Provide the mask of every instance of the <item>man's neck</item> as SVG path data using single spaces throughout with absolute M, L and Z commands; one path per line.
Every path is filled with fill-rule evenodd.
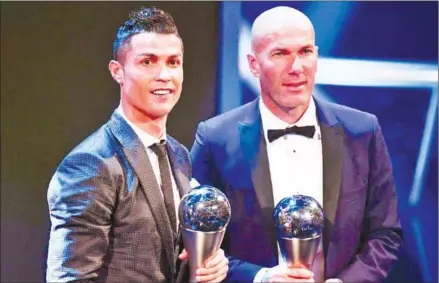
M 125 105 L 123 101 L 121 103 L 124 114 L 129 121 L 142 130 L 155 137 L 159 139 L 164 135 L 166 127 L 167 116 L 162 117 L 154 119 L 145 115 L 138 110 L 130 106 Z
M 293 108 L 289 108 L 283 107 L 274 102 L 273 100 L 268 97 L 264 95 L 261 95 L 261 98 L 266 107 L 277 117 L 283 121 L 289 124 L 293 124 L 297 123 L 304 114 L 309 106 L 310 100 L 308 100 L 308 103 Z

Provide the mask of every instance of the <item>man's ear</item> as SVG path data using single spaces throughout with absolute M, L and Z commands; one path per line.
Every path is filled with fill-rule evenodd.
M 122 85 L 124 80 L 124 73 L 122 65 L 118 61 L 114 60 L 111 60 L 109 63 L 108 67 L 111 75 L 113 78 L 118 84 Z
M 259 77 L 260 71 L 259 65 L 255 56 L 253 53 L 249 53 L 247 56 L 249 67 L 249 68 L 251 72 L 255 77 Z

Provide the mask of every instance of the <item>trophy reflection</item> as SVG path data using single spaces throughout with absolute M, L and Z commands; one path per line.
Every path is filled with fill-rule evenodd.
M 277 233 L 277 240 L 280 248 L 281 254 L 288 267 L 303 267 L 311 270 L 314 260 L 318 250 L 322 234 L 324 220 L 324 216 L 322 207 L 314 198 L 303 195 L 295 195 L 285 198 L 280 201 L 275 208 L 273 215 L 273 219 Z
M 189 282 L 196 282 L 196 269 L 204 263 L 207 259 L 218 251 L 223 240 L 226 229 L 231 217 L 231 209 L 229 201 L 221 191 L 211 186 L 201 185 L 193 189 L 181 199 L 179 207 L 179 215 L 180 227 L 182 234 L 184 246 L 188 254 L 189 267 L 190 273 Z

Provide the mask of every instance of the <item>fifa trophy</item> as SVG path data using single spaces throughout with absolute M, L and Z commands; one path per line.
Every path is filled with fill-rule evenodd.
M 309 196 L 301 195 L 294 195 L 282 199 L 276 206 L 273 215 L 273 219 L 277 234 L 277 239 L 282 256 L 288 267 L 303 267 L 311 270 L 321 239 L 324 221 L 324 216 L 322 207 L 315 199 Z
M 189 282 L 196 282 L 196 269 L 204 263 L 207 259 L 218 251 L 222 243 L 227 226 L 231 218 L 231 209 L 229 201 L 221 191 L 211 186 L 201 185 L 196 187 L 182 198 L 179 205 L 179 216 L 180 228 L 182 232 L 183 242 L 188 255 L 190 275 Z

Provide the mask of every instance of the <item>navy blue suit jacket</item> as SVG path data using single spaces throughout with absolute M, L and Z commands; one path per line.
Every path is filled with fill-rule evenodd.
M 325 257 L 325 279 L 336 277 L 346 282 L 380 282 L 385 279 L 398 256 L 402 240 L 402 232 L 397 211 L 397 202 L 390 159 L 382 133 L 376 116 L 347 107 L 315 99 L 319 124 L 321 129 L 323 157 L 323 174 L 325 225 L 323 236 L 323 242 Z M 232 218 L 227 230 L 222 247 L 230 258 L 230 267 L 226 281 L 231 282 L 253 282 L 254 277 L 261 267 L 272 267 L 278 264 L 275 232 L 271 215 L 274 208 L 272 189 L 265 140 L 263 136 L 258 99 L 201 123 L 197 127 L 196 139 L 192 148 L 193 170 L 194 177 L 202 184 L 210 184 L 222 190 L 231 202 Z M 294 186 L 294 172 L 292 172 L 292 194 Z

